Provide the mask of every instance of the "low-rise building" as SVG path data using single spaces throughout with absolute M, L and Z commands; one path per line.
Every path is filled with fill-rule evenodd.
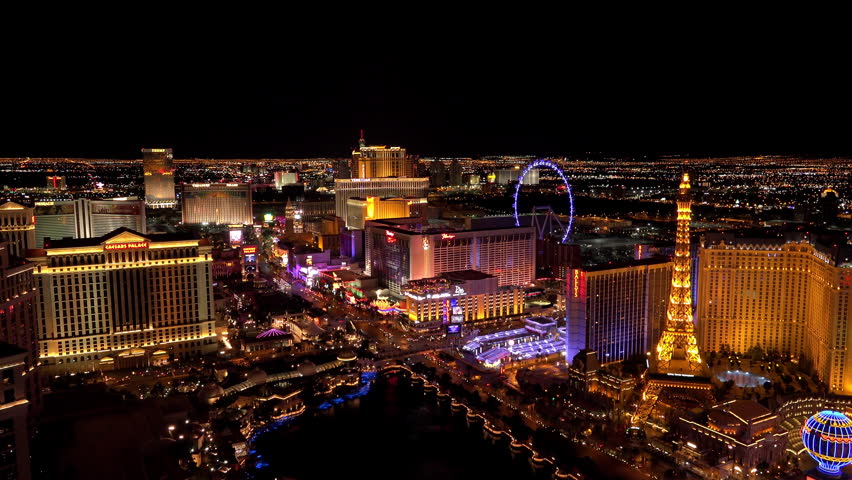
M 411 328 L 420 331 L 436 330 L 446 325 L 456 323 L 472 323 L 522 315 L 524 310 L 524 292 L 522 287 L 512 285 L 500 287 L 496 276 L 474 270 L 463 270 L 444 273 L 439 276 L 410 281 L 402 289 L 402 293 L 406 300 L 406 312 Z
M 347 215 L 346 224 L 349 228 L 358 229 L 364 229 L 366 221 L 373 220 L 419 216 L 423 213 L 423 209 L 427 204 L 427 197 L 401 197 L 383 198 L 375 196 L 366 197 L 355 197 L 347 199 Z
M 595 351 L 581 350 L 573 359 L 571 365 L 568 370 L 569 374 L 569 382 L 572 388 L 583 392 L 598 393 L 621 403 L 625 402 L 636 388 L 636 380 L 632 377 L 611 373 L 601 368 Z
M 281 330 L 275 328 L 271 328 L 254 336 L 249 336 L 241 338 L 241 349 L 244 353 L 251 354 L 255 354 L 265 352 L 274 352 L 293 346 L 293 337 L 292 333 Z
M 234 277 L 240 276 L 242 267 L 240 260 L 239 249 L 226 248 L 224 249 L 213 249 L 212 254 L 213 260 L 211 266 L 212 275 L 214 281 L 219 280 L 223 280 L 233 276 Z
M 779 425 L 779 416 L 756 402 L 749 400 L 733 400 L 713 406 L 707 413 L 706 421 L 698 421 L 680 418 L 684 433 L 699 449 L 710 449 L 718 453 L 723 457 L 727 457 L 743 470 L 749 471 L 764 461 L 771 466 L 785 458 L 785 449 L 788 435 Z
M 475 356 L 476 360 L 486 367 L 491 368 L 503 368 L 509 365 L 520 366 L 552 360 L 557 360 L 563 357 L 565 348 L 565 328 L 557 328 L 557 323 L 554 319 L 547 317 L 532 317 L 524 320 L 524 328 L 500 331 L 489 334 L 477 336 L 462 347 L 463 351 Z
M 323 288 L 335 294 L 340 294 L 350 303 L 367 302 L 371 298 L 375 298 L 375 292 L 378 287 L 378 282 L 376 278 L 365 275 L 346 269 L 335 269 L 321 272 L 317 278 L 318 285 Z

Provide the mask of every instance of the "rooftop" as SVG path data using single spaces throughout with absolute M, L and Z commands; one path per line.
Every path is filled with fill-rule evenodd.
M 124 233 L 128 233 L 143 238 L 152 242 L 163 242 L 189 240 L 197 240 L 198 238 L 191 233 L 167 233 L 143 234 L 131 229 L 125 227 L 121 227 L 100 237 L 74 239 L 74 238 L 51 239 L 45 238 L 45 249 L 60 248 L 69 248 L 101 245 L 110 239 Z
M 332 278 L 338 279 L 343 282 L 349 282 L 357 280 L 360 278 L 367 278 L 366 276 L 357 273 L 350 270 L 342 269 L 337 270 L 329 270 L 321 272 L 321 275 L 326 276 Z
M 440 276 L 448 279 L 452 281 L 456 280 L 463 281 L 480 280 L 488 278 L 493 278 L 494 276 L 490 274 L 476 270 L 469 269 L 467 270 L 463 270 L 443 273 Z
M 11 344 L 0 342 L 0 357 L 6 357 L 18 355 L 27 353 L 27 350 L 17 346 Z
M 434 277 L 412 280 L 403 286 L 403 290 L 419 293 L 433 293 L 445 291 L 453 285 L 457 285 L 469 281 L 483 280 L 490 278 L 494 278 L 494 276 L 477 270 L 460 270 L 462 271 L 446 272 Z
M 726 412 L 736 417 L 745 423 L 750 423 L 772 414 L 770 410 L 755 402 L 750 400 L 734 400 L 732 401 L 720 404 L 713 407 L 714 410 L 718 409 Z
M 595 265 L 584 267 L 582 269 L 587 272 L 593 272 L 633 267 L 662 264 L 671 262 L 670 257 L 654 257 L 650 258 L 637 260 L 632 260 Z
M 488 231 L 499 230 L 520 230 L 529 231 L 534 227 L 524 226 L 517 227 L 513 223 L 501 222 L 486 223 L 480 227 L 468 228 L 463 224 L 457 223 L 450 223 L 445 220 L 441 221 L 431 222 L 424 218 L 402 218 L 398 219 L 392 219 L 370 220 L 369 225 L 398 233 L 407 234 L 419 234 L 458 233 Z M 506 216 L 507 219 L 512 217 Z

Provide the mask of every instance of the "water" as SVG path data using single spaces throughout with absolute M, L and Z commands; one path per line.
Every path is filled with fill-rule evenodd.
M 738 370 L 734 371 L 719 372 L 716 376 L 720 381 L 724 382 L 729 380 L 733 380 L 735 385 L 741 387 L 754 388 L 763 385 L 767 380 L 766 378 L 752 373 Z
M 424 394 L 422 389 L 394 377 L 385 380 L 380 376 L 369 392 L 361 398 L 348 400 L 315 414 L 307 413 L 287 426 L 257 436 L 254 446 L 266 466 L 255 472 L 255 479 L 332 479 L 365 478 L 376 480 L 388 479 L 459 480 L 511 478 L 517 480 L 544 478 L 533 473 L 525 456 L 511 457 L 506 439 L 493 443 L 484 439 L 481 426 L 466 427 L 464 414 L 452 414 L 448 402 L 437 403 L 434 394 Z

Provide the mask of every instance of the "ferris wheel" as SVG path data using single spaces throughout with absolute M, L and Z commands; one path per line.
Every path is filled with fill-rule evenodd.
M 524 178 L 531 170 L 539 168 L 546 168 L 552 170 L 558 174 L 567 190 L 569 207 L 568 220 L 567 224 L 562 223 L 549 207 L 534 207 L 533 214 L 542 213 L 543 209 L 548 209 L 547 218 L 555 221 L 562 232 L 561 244 L 567 242 L 573 225 L 574 215 L 574 202 L 572 190 L 567 178 L 561 168 L 555 163 L 549 160 L 535 160 L 524 167 L 518 178 L 518 182 L 516 188 L 513 198 L 513 206 L 515 222 L 515 226 L 520 226 L 520 221 L 518 207 L 518 201 Z M 539 226 L 539 234 L 542 239 L 546 231 Z M 539 222 L 534 219 L 534 223 L 538 226 Z M 550 224 L 553 222 L 546 222 Z

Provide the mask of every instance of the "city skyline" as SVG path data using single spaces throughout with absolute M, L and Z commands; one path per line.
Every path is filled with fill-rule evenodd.
M 66 21 L 75 30 L 37 53 L 14 47 L 7 57 L 0 133 L 0 479 L 271 480 L 280 478 L 607 479 L 825 480 L 852 473 L 852 122 L 852 99 L 833 37 L 846 30 L 828 28 L 812 39 L 787 24 L 770 33 L 767 20 L 705 31 L 684 16 L 664 28 L 632 18 L 627 25 L 577 15 L 568 19 L 594 28 L 550 27 L 515 19 L 515 25 L 459 42 L 452 29 L 417 28 L 403 15 L 387 24 L 364 12 L 347 20 L 346 40 L 335 44 L 328 26 L 288 42 L 286 21 L 246 38 L 233 32 L 240 20 L 211 28 L 229 33 L 220 42 L 165 15 L 118 36 L 111 20 L 96 28 Z M 19 37 L 29 43 L 62 32 L 47 25 Z M 367 48 L 365 39 L 379 33 L 384 49 Z

